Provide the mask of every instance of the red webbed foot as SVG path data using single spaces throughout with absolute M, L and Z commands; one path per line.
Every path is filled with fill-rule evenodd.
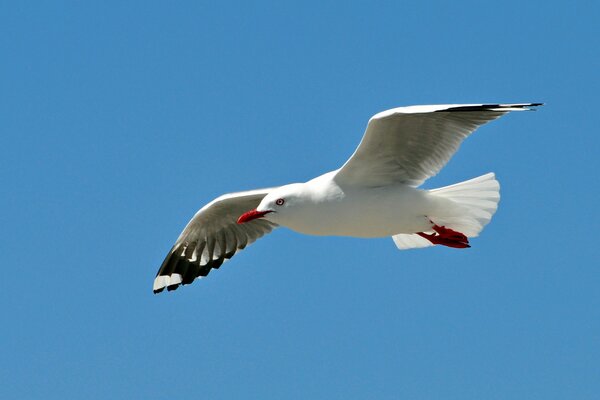
M 468 239 L 464 234 L 442 226 L 434 225 L 433 230 L 437 233 L 429 234 L 421 232 L 416 233 L 422 237 L 428 240 L 432 243 L 438 245 L 443 245 L 448 247 L 459 248 L 468 248 L 470 247 Z

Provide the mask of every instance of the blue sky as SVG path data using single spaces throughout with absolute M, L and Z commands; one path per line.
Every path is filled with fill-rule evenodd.
M 600 260 L 595 230 L 598 225 L 598 176 L 599 4 L 591 1 L 498 3 L 464 2 L 121 2 L 3 2 L 0 8 L 2 62 L 0 66 L 0 246 L 2 255 L 0 397 L 24 399 L 104 398 L 311 399 L 524 399 L 595 398 L 600 390 Z M 486 126 L 470 137 L 444 170 L 424 186 L 437 187 L 495 171 L 502 185 L 502 200 L 495 218 L 469 250 L 438 248 L 400 252 L 389 239 L 322 238 L 303 236 L 281 229 L 251 246 L 204 280 L 174 292 L 154 296 L 151 290 L 154 274 L 179 233 L 198 208 L 222 193 L 302 181 L 338 167 L 355 149 L 369 116 L 387 108 L 414 104 L 545 101 L 539 112 L 512 114 Z

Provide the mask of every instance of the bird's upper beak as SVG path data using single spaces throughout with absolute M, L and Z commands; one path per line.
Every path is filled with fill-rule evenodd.
M 240 224 L 245 223 L 251 221 L 255 219 L 261 218 L 265 215 L 273 211 L 269 210 L 265 211 L 258 211 L 255 209 L 244 213 L 238 218 L 237 223 Z

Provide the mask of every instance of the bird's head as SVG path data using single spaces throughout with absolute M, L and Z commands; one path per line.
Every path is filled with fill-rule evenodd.
M 238 218 L 238 224 L 245 223 L 259 218 L 263 218 L 275 223 L 281 224 L 287 217 L 295 211 L 302 202 L 301 191 L 302 184 L 289 184 L 275 189 L 265 196 L 256 209 L 247 211 Z

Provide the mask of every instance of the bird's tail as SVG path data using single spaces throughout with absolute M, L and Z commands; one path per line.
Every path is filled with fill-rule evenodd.
M 499 192 L 500 186 L 493 173 L 489 173 L 479 177 L 452 185 L 436 189 L 430 190 L 429 193 L 438 197 L 449 199 L 457 205 L 451 213 L 438 213 L 441 215 L 429 215 L 430 220 L 436 225 L 445 227 L 461 233 L 468 237 L 476 237 L 489 222 L 497 209 L 500 196 Z M 404 249 L 426 247 L 433 245 L 431 241 L 417 234 L 399 234 L 392 237 L 395 243 L 399 249 Z

